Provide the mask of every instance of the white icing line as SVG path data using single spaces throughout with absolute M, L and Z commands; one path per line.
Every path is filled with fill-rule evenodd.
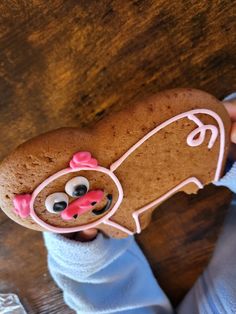
M 110 220 L 106 220 L 102 222 L 105 224 L 111 226 L 124 232 L 125 233 L 130 234 L 128 235 L 132 235 L 135 233 L 133 232 L 121 225 L 117 223 Z
M 132 215 L 135 221 L 136 225 L 136 232 L 139 233 L 141 232 L 141 228 L 139 219 L 139 215 L 145 212 L 146 211 L 150 208 L 157 205 L 165 200 L 178 191 L 183 187 L 190 183 L 193 183 L 197 185 L 200 189 L 204 187 L 203 186 L 201 182 L 195 177 L 192 177 L 185 180 L 181 183 L 162 196 L 150 203 L 145 206 L 134 212 L 133 213 Z
M 205 125 L 195 116 L 191 114 L 187 117 L 191 120 L 195 122 L 198 126 L 198 128 L 197 128 L 190 133 L 187 138 L 187 144 L 190 146 L 197 146 L 202 144 L 205 139 L 207 129 L 211 131 L 211 136 L 210 140 L 208 144 L 208 148 L 211 149 L 213 146 L 215 142 L 218 135 L 218 129 L 213 125 Z M 201 134 L 197 140 L 194 139 L 195 137 L 199 132 Z
M 207 129 L 211 131 L 211 135 L 210 140 L 208 144 L 208 148 L 211 149 L 213 146 L 215 142 L 218 135 L 218 130 L 215 126 L 211 125 L 204 125 L 195 129 L 188 135 L 187 139 L 187 143 L 189 146 L 193 146 L 193 147 L 201 145 L 205 139 Z M 200 135 L 197 140 L 195 137 L 199 132 L 200 134 Z
M 193 121 L 200 127 L 202 127 L 204 124 L 200 121 L 201 120 L 192 114 L 189 114 L 188 117 L 188 119 Z

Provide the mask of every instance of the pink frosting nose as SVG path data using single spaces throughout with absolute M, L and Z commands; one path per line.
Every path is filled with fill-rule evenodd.
M 69 205 L 61 214 L 62 219 L 67 220 L 68 220 L 72 219 L 74 215 L 80 215 L 86 212 L 91 209 L 94 205 L 102 200 L 104 196 L 104 192 L 101 190 L 93 190 L 95 191 L 90 191 L 83 196 L 70 203 Z

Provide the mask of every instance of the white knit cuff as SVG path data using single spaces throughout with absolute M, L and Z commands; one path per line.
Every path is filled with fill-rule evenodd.
M 102 233 L 98 233 L 97 237 L 93 241 L 87 242 L 81 242 L 73 240 L 67 238 L 62 235 L 49 232 L 44 232 L 43 234 L 46 248 L 47 248 L 50 257 L 59 265 L 68 265 L 77 269 L 82 273 L 90 274 L 94 271 L 104 267 L 110 264 L 112 260 L 116 259 L 128 249 L 128 248 L 134 241 L 133 237 L 129 237 L 124 239 L 117 239 L 105 237 Z

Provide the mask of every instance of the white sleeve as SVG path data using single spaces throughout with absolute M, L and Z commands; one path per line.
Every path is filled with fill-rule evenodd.
M 68 239 L 61 235 L 44 232 L 45 244 L 48 250 L 48 263 L 51 274 L 57 284 L 63 291 L 64 299 L 67 304 L 78 313 L 103 313 L 152 314 L 156 313 L 165 314 L 172 314 L 173 312 L 168 299 L 159 286 L 154 277 L 147 261 L 135 241 L 133 237 L 122 239 L 116 239 L 108 238 L 99 233 L 96 239 L 90 242 L 80 242 Z

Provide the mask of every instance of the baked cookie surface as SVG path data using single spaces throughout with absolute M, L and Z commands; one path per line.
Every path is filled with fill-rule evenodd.
M 191 89 L 176 89 L 159 93 L 120 111 L 107 116 L 92 127 L 84 129 L 74 128 L 63 128 L 43 134 L 21 145 L 0 164 L 0 207 L 12 219 L 26 227 L 41 231 L 46 230 L 62 233 L 84 230 L 93 227 L 99 228 L 109 235 L 115 237 L 124 237 L 139 232 L 147 226 L 150 221 L 153 210 L 164 201 L 179 191 L 195 193 L 205 185 L 218 180 L 222 174 L 227 156 L 229 144 L 230 119 L 222 103 L 207 93 Z

